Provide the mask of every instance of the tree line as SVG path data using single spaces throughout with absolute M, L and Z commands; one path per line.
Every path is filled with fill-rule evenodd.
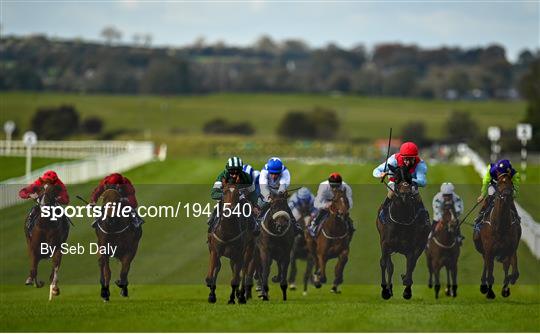
M 540 51 L 523 50 L 514 64 L 508 61 L 504 47 L 497 45 L 465 49 L 454 47 L 424 49 L 417 46 L 395 43 L 378 45 L 369 51 L 362 45 L 346 49 L 332 43 L 322 48 L 313 48 L 301 40 L 275 41 L 267 36 L 262 36 L 252 45 L 244 47 L 231 46 L 221 42 L 210 44 L 199 38 L 191 45 L 176 48 L 150 47 L 149 43 L 122 44 L 113 42 L 113 35 L 104 44 L 80 40 L 58 40 L 39 35 L 25 36 L 2 36 L 1 41 L 0 64 L 0 90 L 43 90 L 96 93 L 149 94 L 193 94 L 215 92 L 288 92 L 313 93 L 340 92 L 354 94 L 384 96 L 406 96 L 456 99 L 513 98 L 518 96 L 517 89 L 530 64 L 540 57 Z

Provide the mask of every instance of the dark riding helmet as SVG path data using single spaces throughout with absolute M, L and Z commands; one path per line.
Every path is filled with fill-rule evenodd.
M 342 182 L 343 182 L 342 178 L 340 174 L 336 172 L 334 172 L 329 176 L 328 180 L 331 187 L 337 187 L 341 186 Z
M 243 162 L 241 158 L 234 156 L 230 158 L 229 158 L 227 162 L 225 167 L 228 172 L 234 171 L 238 172 L 242 170 L 243 166 Z

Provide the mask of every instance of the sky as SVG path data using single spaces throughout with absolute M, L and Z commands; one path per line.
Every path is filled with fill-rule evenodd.
M 398 1 L 184 1 L 68 1 L 20 1 L 0 0 L 0 20 L 3 35 L 44 34 L 51 37 L 100 40 L 103 27 L 113 25 L 123 33 L 123 42 L 132 42 L 135 33 L 152 34 L 154 46 L 183 46 L 191 44 L 199 37 L 204 37 L 207 43 L 222 41 L 227 44 L 243 46 L 254 43 L 261 35 L 268 35 L 278 42 L 289 38 L 302 39 L 313 47 L 321 47 L 331 42 L 347 48 L 360 44 L 370 48 L 379 43 L 398 42 L 426 47 L 457 46 L 465 48 L 483 46 L 495 43 L 505 46 L 509 60 L 515 60 L 520 51 L 525 48 L 534 50 L 540 48 L 540 1 Z

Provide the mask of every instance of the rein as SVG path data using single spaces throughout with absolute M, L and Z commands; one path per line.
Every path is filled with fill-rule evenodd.
M 287 219 L 288 223 L 286 228 L 282 233 L 278 234 L 271 232 L 268 228 L 265 223 L 265 221 L 262 222 L 261 226 L 264 231 L 268 234 L 274 237 L 282 237 L 289 231 L 291 224 L 290 216 L 289 215 L 286 211 L 281 210 L 279 211 L 278 211 L 272 215 L 272 219 L 274 220 L 281 216 L 285 216 Z

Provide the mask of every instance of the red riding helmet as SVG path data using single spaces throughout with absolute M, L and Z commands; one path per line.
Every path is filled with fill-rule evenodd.
M 418 155 L 418 149 L 417 145 L 412 142 L 406 142 L 401 145 L 400 150 L 399 152 L 401 156 L 406 157 L 417 157 Z
M 59 179 L 57 173 L 51 170 L 47 170 L 42 176 L 42 179 L 46 181 L 49 181 L 54 182 Z
M 108 183 L 111 184 L 122 184 L 123 182 L 123 177 L 121 174 L 117 173 L 114 173 L 110 175 L 109 176 L 107 179 Z
M 328 180 L 330 184 L 330 185 L 334 186 L 338 186 L 342 184 L 342 178 L 340 174 L 336 172 L 334 172 L 329 176 Z

